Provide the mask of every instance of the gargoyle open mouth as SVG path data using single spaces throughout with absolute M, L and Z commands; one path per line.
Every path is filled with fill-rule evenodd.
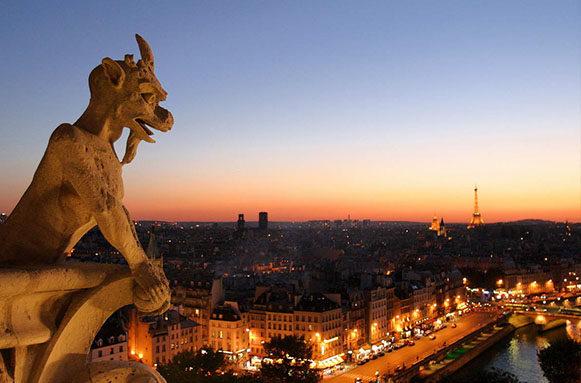
M 147 136 L 151 136 L 154 135 L 154 134 L 151 129 L 148 128 L 148 123 L 141 119 L 135 119 L 135 120 L 143 130 L 144 134 L 145 135 L 138 134 L 139 138 L 148 142 L 152 143 L 156 142 L 154 140 Z

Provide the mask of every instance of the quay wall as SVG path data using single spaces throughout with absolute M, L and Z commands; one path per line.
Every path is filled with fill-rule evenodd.
M 484 340 L 473 348 L 447 365 L 436 371 L 432 374 L 424 378 L 421 382 L 429 383 L 433 383 L 446 380 L 442 380 L 457 371 L 491 347 L 512 333 L 515 329 L 515 327 L 509 324 L 501 330 Z

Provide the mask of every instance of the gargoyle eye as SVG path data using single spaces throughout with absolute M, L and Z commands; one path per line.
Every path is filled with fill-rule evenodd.
M 153 93 L 142 93 L 141 96 L 145 102 L 150 103 L 151 103 L 155 102 L 155 98 Z

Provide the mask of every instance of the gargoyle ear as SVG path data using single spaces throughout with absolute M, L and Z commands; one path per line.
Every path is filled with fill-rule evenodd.
M 116 88 L 120 88 L 125 80 L 125 73 L 122 67 L 115 61 L 108 57 L 102 60 L 102 65 L 104 72 L 105 76 L 108 78 L 112 85 Z

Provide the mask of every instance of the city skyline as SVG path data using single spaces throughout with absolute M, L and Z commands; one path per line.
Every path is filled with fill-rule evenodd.
M 213 3 L 176 3 L 171 7 L 155 4 L 79 4 L 71 2 L 59 8 L 46 4 L 4 4 L 0 13 L 0 38 L 5 54 L 0 93 L 3 146 L 0 156 L 0 210 L 9 214 L 29 184 L 52 131 L 62 122 L 75 122 L 88 103 L 87 75 L 105 57 L 121 60 L 126 53 L 138 54 L 132 35 L 140 32 L 150 43 L 156 56 L 156 73 L 169 94 L 163 105 L 173 112 L 176 122 L 172 132 L 155 134 L 156 144 L 142 144 L 134 162 L 124 168 L 125 203 L 134 220 L 197 221 L 235 221 L 239 212 L 251 217 L 268 210 L 270 221 L 296 221 L 352 218 L 373 220 L 431 222 L 434 211 L 448 223 L 469 223 L 473 211 L 473 184 L 478 183 L 480 209 L 486 223 L 532 219 L 581 222 L 581 169 L 579 116 L 581 44 L 578 2 L 551 4 L 541 2 L 429 3 L 408 4 L 325 2 L 313 4 Z M 116 152 L 123 152 L 121 139 Z

